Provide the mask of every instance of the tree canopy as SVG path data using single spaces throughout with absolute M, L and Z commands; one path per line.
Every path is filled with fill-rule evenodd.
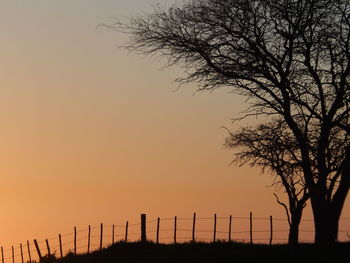
M 115 29 L 129 33 L 131 37 L 128 49 L 146 54 L 158 55 L 167 59 L 169 65 L 181 65 L 187 73 L 180 81 L 183 83 L 196 82 L 200 90 L 212 90 L 223 86 L 248 99 L 248 105 L 246 117 L 259 115 L 269 121 L 280 119 L 286 124 L 296 144 L 294 153 L 298 156 L 305 185 L 309 192 L 315 221 L 315 242 L 320 243 L 336 242 L 339 218 L 350 186 L 350 147 L 349 143 L 350 129 L 349 117 L 350 111 L 350 89 L 349 85 L 350 63 L 350 4 L 348 0 L 187 0 L 166 9 L 157 6 L 152 14 L 133 18 L 126 24 L 119 23 L 109 26 Z

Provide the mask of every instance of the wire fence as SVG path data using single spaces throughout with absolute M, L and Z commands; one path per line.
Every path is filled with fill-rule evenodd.
M 53 255 L 57 257 L 63 257 L 69 253 L 78 254 L 90 253 L 104 248 L 119 242 L 149 241 L 166 244 L 189 242 L 235 242 L 252 243 L 275 244 L 284 244 L 288 242 L 289 225 L 286 219 L 267 217 L 254 217 L 251 212 L 249 217 L 236 217 L 232 216 L 220 217 L 216 215 L 212 217 L 199 217 L 195 214 L 191 217 L 154 218 L 156 219 L 146 220 L 146 215 L 141 215 L 141 221 L 138 223 L 110 224 L 90 225 L 83 228 L 74 227 L 72 232 L 60 234 L 56 236 L 45 239 L 38 240 L 34 239 L 9 247 L 1 247 L 1 263 L 12 263 L 39 262 L 41 257 Z M 303 243 L 312 243 L 314 231 L 312 219 L 304 219 L 300 225 L 299 236 L 299 241 Z M 350 230 L 350 218 L 340 218 L 339 241 L 348 241 Z

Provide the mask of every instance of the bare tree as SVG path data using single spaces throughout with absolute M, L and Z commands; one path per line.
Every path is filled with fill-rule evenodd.
M 247 97 L 249 101 L 246 117 L 260 115 L 268 121 L 275 116 L 282 119 L 288 126 L 297 145 L 296 154 L 300 155 L 303 179 L 310 195 L 315 227 L 315 242 L 319 244 L 333 243 L 337 240 L 339 220 L 350 185 L 350 145 L 348 140 L 350 133 L 349 115 L 350 111 L 350 89 L 349 85 L 350 63 L 350 4 L 347 0 L 186 0 L 182 3 L 164 10 L 157 6 L 151 15 L 133 18 L 126 24 L 117 23 L 109 27 L 131 34 L 131 42 L 127 48 L 147 54 L 157 54 L 168 59 L 168 65 L 180 64 L 185 68 L 187 75 L 179 81 L 198 83 L 200 90 L 211 90 L 221 87 L 226 87 L 238 94 Z M 340 152 L 333 151 L 337 140 L 345 142 Z
M 261 168 L 263 173 L 267 170 L 275 177 L 274 184 L 278 190 L 281 186 L 287 195 L 288 201 L 288 205 L 280 200 L 276 193 L 274 194 L 278 203 L 285 209 L 289 225 L 289 233 L 288 244 L 293 245 L 298 244 L 299 234 L 299 228 L 303 211 L 309 198 L 309 194 L 305 184 L 302 171 L 301 160 L 297 153 L 297 144 L 289 129 L 283 121 L 276 120 L 272 122 L 252 128 L 243 128 L 234 133 L 229 131 L 229 137 L 226 138 L 225 146 L 230 149 L 234 150 L 234 163 L 241 165 L 248 164 L 253 167 L 256 166 Z

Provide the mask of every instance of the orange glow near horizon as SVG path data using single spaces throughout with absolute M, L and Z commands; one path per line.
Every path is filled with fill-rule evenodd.
M 232 154 L 222 146 L 227 132 L 220 126 L 232 127 L 231 118 L 236 117 L 245 109 L 244 99 L 229 93 L 229 89 L 222 88 L 212 93 L 195 93 L 195 85 L 179 88 L 172 81 L 184 73 L 178 68 L 160 70 L 162 63 L 151 59 L 128 54 L 125 50 L 116 47 L 126 42 L 126 37 L 115 32 L 97 29 L 96 26 L 114 16 L 127 16 L 147 10 L 148 6 L 156 1 L 123 0 L 89 1 L 80 0 L 42 1 L 3 0 L 0 12 L 1 47 L 0 80 L 0 168 L 1 188 L 0 245 L 7 248 L 36 238 L 41 239 L 72 231 L 74 225 L 85 229 L 87 225 L 108 224 L 123 224 L 127 221 L 138 222 L 140 213 L 147 213 L 148 218 L 191 217 L 194 211 L 201 217 L 212 217 L 215 212 L 220 216 L 249 216 L 250 210 L 258 217 L 268 217 L 285 218 L 284 210 L 275 201 L 271 185 L 273 178 L 268 175 L 260 175 L 260 170 L 247 167 L 238 167 L 230 165 Z M 350 205 L 347 201 L 343 214 L 344 218 L 350 218 Z M 312 218 L 309 204 L 304 218 Z M 350 221 L 343 222 L 342 229 L 350 229 Z M 339 234 L 342 240 L 347 240 L 346 231 Z M 312 239 L 311 234 L 305 233 L 305 239 Z

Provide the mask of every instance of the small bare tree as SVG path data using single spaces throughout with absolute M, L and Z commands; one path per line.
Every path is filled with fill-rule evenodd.
M 248 164 L 253 167 L 257 166 L 261 168 L 263 173 L 267 170 L 275 177 L 274 184 L 277 189 L 283 188 L 287 196 L 288 204 L 286 204 L 279 199 L 276 193 L 274 194 L 278 203 L 285 209 L 289 225 L 289 231 L 288 244 L 293 245 L 298 244 L 299 234 L 299 228 L 303 211 L 309 198 L 309 194 L 302 175 L 302 169 L 300 157 L 296 153 L 297 145 L 295 140 L 285 123 L 281 121 L 276 121 L 253 128 L 243 128 L 234 133 L 229 131 L 229 137 L 226 138 L 225 146 L 230 149 L 234 150 L 234 162 L 240 165 Z

